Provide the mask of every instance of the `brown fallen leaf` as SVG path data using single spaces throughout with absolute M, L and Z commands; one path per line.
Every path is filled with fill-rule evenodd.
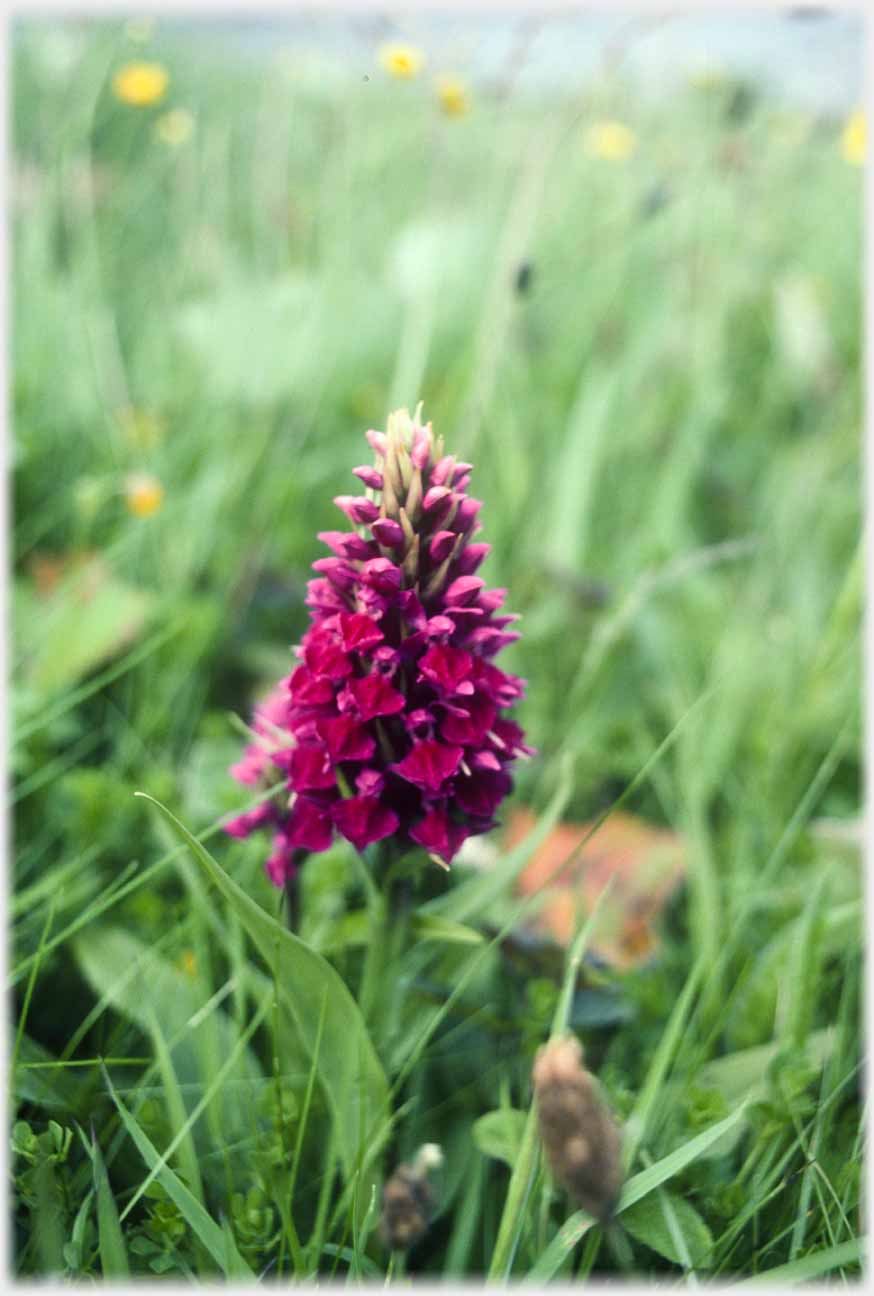
M 687 871 L 687 847 L 682 838 L 669 830 L 658 828 L 637 817 L 617 812 L 611 815 L 577 853 L 571 864 L 560 867 L 591 828 L 591 823 L 562 823 L 550 833 L 517 880 L 517 892 L 524 897 L 545 890 L 548 898 L 530 927 L 566 946 L 571 941 L 581 919 L 590 913 L 610 878 L 612 889 L 603 902 L 591 952 L 622 970 L 643 964 L 659 950 L 655 922 Z M 509 850 L 533 829 L 537 819 L 526 809 L 516 809 L 510 818 L 504 844 Z

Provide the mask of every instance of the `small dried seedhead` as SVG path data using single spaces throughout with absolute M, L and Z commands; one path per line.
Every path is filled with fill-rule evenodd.
M 382 1215 L 380 1223 L 380 1235 L 385 1245 L 394 1250 L 407 1250 L 420 1240 L 430 1224 L 434 1203 L 433 1193 L 427 1179 L 428 1171 L 442 1164 L 442 1154 L 436 1144 L 426 1144 L 420 1149 L 411 1165 L 401 1164 L 384 1185 L 382 1197 Z
M 604 1224 L 612 1217 L 622 1182 L 620 1133 L 611 1116 L 599 1097 L 594 1079 L 584 1068 L 582 1050 L 578 1040 L 569 1036 L 548 1043 L 540 1049 L 535 1060 L 532 1075 L 541 1137 L 546 1157 L 556 1181 L 584 1210 Z

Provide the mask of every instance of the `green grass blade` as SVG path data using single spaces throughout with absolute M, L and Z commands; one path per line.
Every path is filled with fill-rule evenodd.
M 488 1276 L 490 1280 L 503 1279 L 509 1276 L 524 1223 L 525 1210 L 536 1168 L 537 1158 L 537 1116 L 535 1102 L 531 1100 L 518 1157 L 511 1176 Z M 591 913 L 576 938 L 568 957 L 562 988 L 552 1023 L 550 1038 L 556 1038 L 566 1032 L 574 987 L 576 982 L 582 957 L 598 919 L 601 903 L 609 888 L 605 887 Z
M 659 1097 L 660 1090 L 682 1035 L 704 966 L 700 961 L 694 965 L 662 1035 L 636 1102 L 626 1124 L 623 1145 L 623 1160 L 626 1171 L 631 1167 L 637 1150 L 645 1134 Z
M 617 1213 L 641 1199 L 684 1169 L 704 1153 L 744 1117 L 747 1104 L 743 1103 L 727 1117 L 711 1126 L 653 1165 L 633 1176 L 626 1184 L 620 1197 Z
M 150 1032 L 163 1085 L 170 1125 L 172 1129 L 179 1131 L 185 1129 L 185 1134 L 179 1145 L 179 1162 L 190 1188 L 198 1200 L 203 1202 L 204 1196 L 198 1161 L 191 1131 L 187 1126 L 187 1112 L 166 1039 L 155 1014 L 150 1011 L 148 1015 Z
M 867 1247 L 867 1238 L 856 1238 L 755 1275 L 735 1284 L 735 1288 L 783 1284 L 789 1285 L 809 1281 L 840 1267 L 860 1264 Z
M 121 1278 L 130 1276 L 130 1269 L 117 1209 L 100 1148 L 92 1129 L 91 1151 L 94 1185 L 96 1197 L 99 1249 L 103 1278 Z
M 747 1104 L 743 1104 L 728 1117 L 712 1126 L 661 1160 L 632 1178 L 624 1186 L 616 1211 L 617 1215 L 642 1200 L 702 1155 L 743 1117 Z M 595 1224 L 595 1220 L 580 1210 L 569 1218 L 526 1277 L 526 1281 L 543 1282 L 554 1276 L 575 1246 Z
M 816 1007 L 825 921 L 825 902 L 828 885 L 828 875 L 821 875 L 812 889 L 794 931 L 788 973 L 785 979 L 786 998 L 780 1032 L 784 1044 L 801 1049 L 805 1044 Z
M 232 1268 L 228 1268 L 228 1249 L 226 1236 L 224 1232 L 165 1162 L 129 1111 L 120 1100 L 104 1066 L 103 1073 L 106 1086 L 127 1131 L 149 1169 L 155 1171 L 154 1176 L 166 1191 L 198 1238 L 226 1276 L 254 1278 L 253 1272 L 234 1248 Z
M 176 1132 L 160 1158 L 158 1166 L 151 1169 L 150 1173 L 127 1203 L 122 1218 L 127 1216 L 153 1179 L 158 1177 L 158 1170 L 169 1162 L 170 1158 L 189 1136 L 191 1130 L 199 1118 L 209 1106 L 215 1095 L 221 1091 L 245 1051 L 249 1041 L 262 1022 L 270 1005 L 270 999 L 266 998 L 260 1008 L 237 1041 L 226 1060 L 216 1073 L 199 1101 Z
M 359 1104 L 361 1125 L 373 1135 L 384 1128 L 388 1106 L 388 1087 L 385 1075 L 355 1001 L 339 975 L 327 961 L 269 915 L 239 887 L 171 812 L 150 796 L 138 794 L 151 802 L 184 842 L 244 926 L 270 968 L 274 970 L 282 1005 L 310 1058 L 318 1051 L 320 1081 L 339 1133 L 338 1151 L 350 1176 L 358 1163 Z M 320 1025 L 322 998 L 326 1003 L 324 1025 Z

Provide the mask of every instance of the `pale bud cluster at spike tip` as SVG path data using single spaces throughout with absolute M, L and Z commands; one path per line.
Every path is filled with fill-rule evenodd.
M 509 628 L 518 617 L 500 611 L 507 591 L 487 589 L 477 571 L 490 549 L 476 541 L 481 503 L 466 493 L 472 466 L 444 453 L 430 426 L 402 410 L 390 416 L 386 432 L 367 432 L 376 465 L 353 469 L 368 493 L 334 500 L 356 529 L 318 533 L 333 555 L 315 561 L 306 599 L 313 622 L 296 651 L 300 663 L 255 711 L 253 728 L 257 738 L 230 772 L 243 784 L 267 787 L 285 776 L 288 790 L 226 824 L 226 831 L 241 838 L 262 827 L 274 833 L 267 873 L 279 887 L 292 877 L 302 854 L 326 850 L 338 832 L 361 851 L 374 842 L 391 839 L 403 850 L 421 847 L 447 867 L 467 837 L 493 828 L 498 805 L 512 789 L 511 768 L 515 758 L 532 754 L 519 725 L 505 715 L 523 695 L 525 681 L 494 666 L 495 655 L 520 636 Z

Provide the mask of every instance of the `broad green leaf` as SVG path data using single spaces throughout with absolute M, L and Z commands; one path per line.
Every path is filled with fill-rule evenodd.
M 716 1089 L 730 1104 L 744 1099 L 757 1099 L 765 1095 L 767 1069 L 780 1050 L 780 1041 L 775 1040 L 767 1044 L 733 1052 L 706 1063 L 698 1073 L 697 1082 L 702 1087 Z M 831 1054 L 834 1046 L 835 1034 L 833 1027 L 826 1027 L 812 1033 L 807 1037 L 805 1048 L 806 1057 L 816 1067 L 822 1066 Z
M 129 1277 L 130 1272 L 125 1245 L 115 1201 L 99 1145 L 92 1133 L 91 1150 L 93 1175 L 96 1196 L 99 1248 L 103 1278 Z
M 201 1013 L 211 998 L 210 989 L 196 971 L 192 973 L 179 968 L 125 929 L 107 926 L 81 933 L 73 942 L 74 954 L 84 978 L 104 1001 L 153 1036 L 156 1021 L 166 1042 L 179 1088 L 190 1111 L 204 1091 L 213 1075 L 215 1058 L 226 1058 L 233 1052 L 239 1037 L 237 1026 L 220 1007 Z M 245 1049 L 215 1101 L 216 1118 L 230 1138 L 251 1133 L 250 1091 L 264 1076 L 253 1050 Z M 204 1152 L 206 1133 L 196 1129 L 193 1134 Z
M 314 1056 L 320 1033 L 320 1017 L 324 1003 L 324 1023 L 318 1053 L 319 1078 L 335 1122 L 340 1156 L 351 1178 L 359 1164 L 361 1151 L 372 1152 L 374 1141 L 388 1130 L 388 1088 L 386 1078 L 355 1001 L 339 975 L 323 957 L 273 919 L 238 886 L 167 808 L 144 793 L 137 794 L 152 802 L 190 850 L 245 928 L 275 977 L 282 1013 L 288 1019 L 310 1058 Z
M 518 1157 L 528 1113 L 510 1108 L 505 1108 L 486 1113 L 475 1122 L 472 1130 L 474 1141 L 478 1149 L 485 1155 L 505 1162 L 512 1168 Z
M 632 1236 L 675 1264 L 685 1264 L 685 1259 L 679 1252 L 665 1218 L 664 1204 L 660 1197 L 665 1198 L 685 1241 L 691 1263 L 696 1268 L 705 1266 L 713 1246 L 713 1238 L 707 1225 L 692 1205 L 675 1194 L 666 1192 L 648 1196 L 622 1211 L 622 1224 Z
M 226 1276 L 243 1277 L 254 1280 L 255 1276 L 234 1247 L 229 1257 L 228 1241 L 223 1231 L 184 1185 L 168 1165 L 164 1164 L 157 1171 L 156 1178 L 171 1198 L 191 1228 Z M 160 1164 L 161 1156 L 117 1095 L 104 1067 L 104 1077 L 108 1090 L 126 1129 L 150 1171 Z
M 321 954 L 334 953 L 347 948 L 364 946 L 368 944 L 371 933 L 371 917 L 366 911 L 357 910 L 323 922 L 313 931 L 310 946 Z

